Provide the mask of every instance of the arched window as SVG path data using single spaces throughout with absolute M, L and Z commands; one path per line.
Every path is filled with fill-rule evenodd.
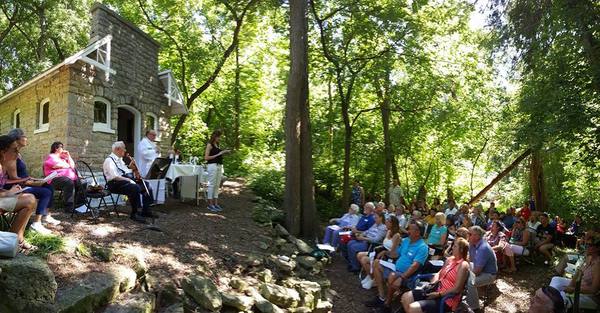
M 145 130 L 146 131 L 151 130 L 155 130 L 157 133 L 156 141 L 160 141 L 160 137 L 159 124 L 158 122 L 159 120 L 156 114 L 147 111 L 144 124 Z
M 49 128 L 49 121 L 50 103 L 50 99 L 46 98 L 39 103 L 38 108 L 37 129 L 33 131 L 36 133 L 47 132 Z M 19 123 L 20 125 L 20 120 Z
M 20 109 L 16 109 L 13 113 L 13 122 L 12 124 L 13 128 L 21 128 L 21 113 Z
M 93 129 L 94 132 L 102 132 L 114 134 L 116 132 L 111 127 L 111 105 L 109 101 L 103 98 L 99 97 L 95 97 L 94 100 L 93 112 L 94 116 Z

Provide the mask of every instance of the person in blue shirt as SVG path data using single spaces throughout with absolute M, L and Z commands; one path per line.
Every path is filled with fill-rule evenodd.
M 495 281 L 498 269 L 496 256 L 491 246 L 483 238 L 485 232 L 480 226 L 473 226 L 469 228 L 468 238 L 469 244 L 469 260 L 472 264 L 472 275 L 474 275 L 474 279 L 468 279 L 467 303 L 471 309 L 475 310 L 479 309 L 479 301 L 477 289 L 479 287 L 491 284 Z
M 367 202 L 365 205 L 363 213 L 365 213 L 360 218 L 355 226 L 349 226 L 342 228 L 347 231 L 350 230 L 352 233 L 353 240 L 358 234 L 368 230 L 375 222 L 374 212 L 375 206 L 372 202 Z M 347 247 L 348 242 L 344 243 L 342 240 L 339 245 L 340 250 L 343 256 L 348 260 L 348 254 Z
M 408 233 L 408 237 L 403 239 L 401 244 L 398 248 L 398 253 L 399 257 L 396 262 L 394 271 L 380 264 L 379 260 L 375 260 L 373 271 L 375 281 L 378 291 L 378 295 L 374 300 L 366 302 L 365 305 L 369 307 L 381 307 L 383 311 L 389 311 L 389 307 L 394 293 L 399 289 L 401 285 L 409 280 L 425 263 L 428 257 L 429 248 L 422 238 L 424 230 L 422 222 L 418 221 L 411 221 L 407 228 Z M 388 286 L 387 295 L 385 292 L 385 285 L 387 281 Z
M 385 236 L 387 229 L 384 223 L 385 219 L 385 216 L 383 212 L 375 213 L 375 222 L 369 229 L 364 232 L 357 234 L 354 239 L 347 244 L 347 253 L 346 258 L 349 263 L 349 270 L 352 272 L 356 272 L 360 271 L 360 265 L 357 258 L 357 253 L 367 251 L 370 243 L 381 243 L 381 242 Z
M 360 218 L 358 214 L 359 208 L 356 204 L 351 204 L 347 213 L 340 218 L 332 219 L 330 221 L 330 225 L 325 228 L 325 234 L 323 240 L 323 244 L 330 244 L 332 247 L 337 248 L 339 241 L 339 232 L 341 231 L 346 227 L 351 227 L 356 226 Z
M 431 248 L 435 250 L 434 255 L 439 256 L 443 256 L 443 252 L 445 247 L 448 233 L 446 224 L 446 218 L 444 213 L 438 212 L 435 216 L 435 223 L 432 227 L 427 239 L 427 243 Z M 468 216 L 465 218 L 469 218 Z
M 351 230 L 353 234 L 359 233 L 360 232 L 365 231 L 371 227 L 375 222 L 374 216 L 373 212 L 375 208 L 375 205 L 371 202 L 369 202 L 365 204 L 363 213 L 364 213 L 362 217 L 361 217 L 356 225 L 352 227 L 347 227 L 347 229 Z

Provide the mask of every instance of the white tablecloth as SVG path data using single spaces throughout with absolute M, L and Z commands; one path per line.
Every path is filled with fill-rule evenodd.
M 178 164 L 177 164 L 171 164 L 167 172 L 165 177 L 173 180 L 181 176 L 198 176 L 199 178 L 203 178 L 205 169 L 203 165 Z

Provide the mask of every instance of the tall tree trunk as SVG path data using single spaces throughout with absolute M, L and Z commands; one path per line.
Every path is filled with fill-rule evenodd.
M 399 173 L 395 158 L 394 151 L 393 153 L 393 148 L 392 146 L 391 159 L 392 173 L 393 179 L 396 179 L 400 183 Z
M 384 189 L 385 191 L 384 202 L 389 204 L 389 188 L 391 180 L 391 176 L 393 161 L 394 163 L 391 139 L 389 128 L 390 124 L 389 87 L 389 73 L 385 73 L 384 82 L 383 86 L 380 84 L 379 79 L 375 78 L 375 84 L 377 96 L 380 100 L 380 110 L 382 121 L 384 145 Z
M 239 43 L 235 48 L 235 75 L 234 98 L 234 149 L 240 149 L 240 125 L 241 105 L 240 100 L 241 102 L 240 80 L 241 69 L 239 61 Z
M 532 149 L 528 149 L 518 157 L 506 168 L 500 173 L 485 187 L 475 196 L 468 202 L 469 205 L 473 205 L 475 203 L 480 199 L 499 181 L 503 178 L 509 173 L 524 159 L 532 153 Z
M 290 49 L 291 67 L 288 81 L 285 124 L 286 130 L 286 182 L 284 198 L 284 207 L 286 211 L 286 226 L 292 235 L 308 237 L 314 235 L 316 228 L 316 208 L 314 200 L 314 182 L 312 170 L 312 152 L 309 117 L 308 96 L 308 48 L 307 33 L 308 29 L 307 18 L 307 2 L 302 0 L 292 0 L 290 4 Z
M 349 116 L 348 109 L 348 105 L 346 101 L 342 101 L 342 114 L 344 122 L 344 161 L 343 166 L 342 205 L 343 208 L 348 206 L 350 202 L 350 179 L 349 174 L 351 158 L 352 129 Z
M 489 139 L 486 138 L 486 139 L 476 158 L 473 163 L 471 171 L 470 180 L 470 195 L 472 198 L 473 194 L 473 183 L 474 173 L 476 166 L 477 163 L 486 147 L 488 143 Z
M 544 177 L 543 168 L 543 161 L 540 150 L 535 150 L 532 154 L 530 162 L 530 181 L 531 193 L 534 198 L 535 203 L 535 207 L 537 211 L 547 211 L 547 194 L 546 194 Z
M 334 133 L 335 113 L 335 109 L 333 96 L 332 89 L 332 76 L 328 74 L 328 87 L 327 91 L 328 97 L 328 115 L 327 113 L 328 121 L 329 145 L 329 155 L 331 160 L 333 164 L 337 164 L 337 159 L 334 155 Z

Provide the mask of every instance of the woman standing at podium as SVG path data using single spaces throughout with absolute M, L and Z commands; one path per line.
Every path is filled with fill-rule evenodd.
M 222 135 L 222 130 L 216 130 L 211 134 L 209 142 L 206 147 L 204 158 L 207 162 L 208 182 L 207 194 L 208 210 L 215 212 L 223 211 L 217 202 L 218 200 L 219 189 L 223 172 L 223 155 L 229 153 L 231 150 L 221 150 L 219 146 L 220 139 Z

